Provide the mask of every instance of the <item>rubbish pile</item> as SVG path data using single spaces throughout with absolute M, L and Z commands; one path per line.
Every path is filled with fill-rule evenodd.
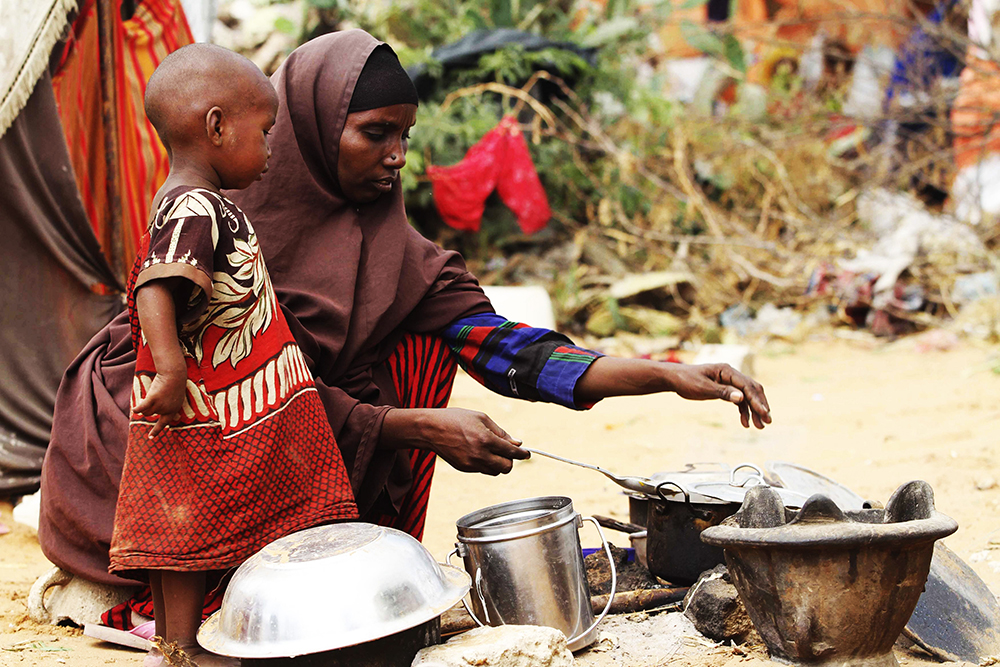
M 403 182 L 410 220 L 426 235 L 462 252 L 484 285 L 546 285 L 553 299 L 559 329 L 642 348 L 630 335 L 659 339 L 655 355 L 687 341 L 709 344 L 758 337 L 800 340 L 816 330 L 843 327 L 890 337 L 946 326 L 960 336 L 1000 341 L 1000 185 L 1000 140 L 989 116 L 1000 71 L 966 36 L 962 3 L 944 2 L 924 17 L 905 12 L 882 22 L 867 8 L 875 39 L 860 39 L 857 25 L 829 17 L 788 17 L 771 25 L 743 13 L 705 29 L 677 24 L 713 20 L 711 7 L 695 7 L 689 16 L 593 18 L 584 9 L 567 24 L 529 2 L 512 31 L 486 15 L 491 44 L 476 37 L 477 53 L 447 66 L 432 54 L 451 52 L 473 36 L 461 21 L 431 28 L 420 23 L 435 11 L 418 0 L 396 9 L 370 5 L 348 10 L 317 2 L 220 1 L 214 41 L 247 55 L 269 73 L 296 44 L 325 31 L 361 25 L 393 43 L 404 64 L 435 80 L 422 97 Z M 455 225 L 454 204 L 440 201 L 440 174 L 469 167 L 467 152 L 515 121 L 527 144 L 526 173 L 537 173 L 548 201 L 531 208 L 552 215 L 549 223 L 512 213 L 485 187 L 473 204 L 461 203 L 475 215 Z M 503 43 L 508 32 L 546 44 Z

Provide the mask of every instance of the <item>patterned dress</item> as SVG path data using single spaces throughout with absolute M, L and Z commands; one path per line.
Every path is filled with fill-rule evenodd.
M 308 368 L 280 310 L 252 226 L 241 210 L 229 200 L 209 190 L 181 187 L 166 194 L 151 225 L 147 252 L 139 257 L 130 282 L 130 310 L 137 361 L 131 401 L 133 408 L 146 394 L 156 374 L 151 354 L 142 336 L 134 304 L 134 290 L 153 279 L 183 277 L 194 286 L 186 307 L 178 312 L 178 330 L 188 369 L 187 389 L 180 419 L 151 441 L 147 436 L 154 422 L 132 416 L 112 541 L 110 570 L 115 573 L 148 569 L 209 570 L 235 567 L 266 544 L 289 533 L 326 522 L 358 517 L 346 469 Z

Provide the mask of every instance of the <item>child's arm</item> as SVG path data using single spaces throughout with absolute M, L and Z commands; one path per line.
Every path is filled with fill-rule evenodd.
M 158 416 L 157 421 L 150 431 L 148 438 L 153 439 L 169 424 L 174 421 L 182 407 L 185 395 L 187 378 L 187 366 L 180 344 L 177 330 L 175 296 L 185 279 L 179 278 L 155 279 L 140 286 L 136 293 L 136 307 L 141 328 L 151 353 L 156 371 L 156 375 L 145 398 L 136 404 L 133 411 L 136 416 Z

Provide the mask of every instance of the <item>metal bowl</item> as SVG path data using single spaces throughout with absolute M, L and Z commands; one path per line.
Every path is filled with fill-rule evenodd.
M 379 639 L 413 627 L 437 617 L 463 597 L 470 588 L 470 577 L 458 568 L 439 564 L 416 539 L 398 530 L 364 523 L 343 523 L 312 528 L 284 537 L 270 544 L 240 566 L 228 586 L 220 610 L 207 619 L 198 632 L 198 641 L 205 649 L 224 656 L 246 658 L 291 657 L 337 649 Z

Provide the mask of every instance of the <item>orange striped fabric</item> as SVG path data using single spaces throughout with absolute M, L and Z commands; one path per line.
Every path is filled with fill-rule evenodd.
M 148 206 L 170 169 L 166 152 L 143 113 L 143 98 L 147 80 L 161 60 L 172 51 L 194 41 L 178 0 L 143 0 L 129 20 L 121 21 L 117 1 L 113 10 L 116 23 L 114 42 L 120 165 L 122 188 L 122 230 L 125 268 L 131 266 L 147 222 Z M 98 42 L 98 22 L 95 0 L 84 0 L 53 80 L 53 85 L 80 192 L 97 238 L 104 242 L 107 222 L 106 175 Z

